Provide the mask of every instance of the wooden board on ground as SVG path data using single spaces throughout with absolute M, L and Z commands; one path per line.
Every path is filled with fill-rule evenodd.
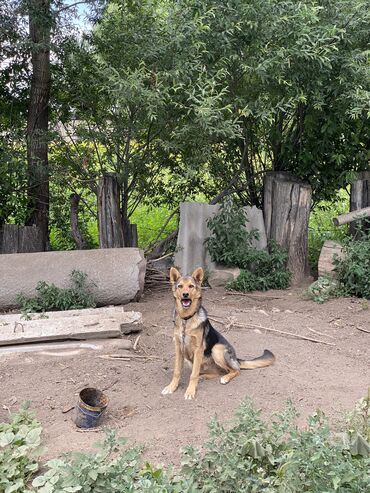
M 142 320 L 140 312 L 123 312 L 115 314 L 102 314 L 101 309 L 97 309 L 97 313 L 82 314 L 69 316 L 68 312 L 50 312 L 45 315 L 49 318 L 41 318 L 30 320 L 25 320 L 21 318 L 21 314 L 3 315 L 0 318 L 0 346 L 46 341 L 67 340 L 80 340 L 121 337 L 123 332 L 127 333 L 128 328 L 135 331 L 140 330 Z M 60 315 L 64 313 L 65 317 Z

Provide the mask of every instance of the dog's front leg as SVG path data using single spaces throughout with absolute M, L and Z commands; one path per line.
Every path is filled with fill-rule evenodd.
M 175 363 L 173 377 L 171 383 L 162 390 L 162 394 L 170 394 L 176 391 L 178 387 L 181 375 L 183 364 L 184 358 L 178 338 L 175 335 Z
M 200 371 L 203 359 L 204 350 L 201 344 L 194 352 L 194 356 L 192 370 L 188 387 L 184 395 L 185 399 L 190 400 L 195 398 L 196 391 L 199 379 Z

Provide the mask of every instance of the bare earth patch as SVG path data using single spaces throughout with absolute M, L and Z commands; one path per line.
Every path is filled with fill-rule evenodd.
M 105 427 L 118 429 L 118 435 L 128 437 L 131 444 L 145 445 L 145 458 L 157 464 L 178 463 L 180 459 L 180 448 L 188 444 L 201 445 L 208 435 L 207 422 L 216 414 L 223 421 L 229 419 L 242 399 L 248 395 L 266 416 L 283 408 L 287 400 L 291 399 L 301 415 L 301 422 L 319 407 L 334 420 L 340 419 L 342 413 L 353 408 L 355 401 L 366 395 L 370 382 L 370 334 L 360 331 L 357 327 L 370 330 L 368 304 L 360 300 L 341 298 L 319 305 L 302 297 L 302 289 L 253 294 L 249 296 L 229 295 L 222 289 L 215 290 L 205 289 L 204 304 L 210 315 L 227 323 L 230 318 L 239 322 L 273 328 L 325 341 L 334 345 L 326 345 L 292 338 L 260 329 L 233 328 L 219 323 L 213 323 L 236 348 L 238 356 L 250 358 L 260 355 L 265 348 L 272 350 L 278 359 L 273 367 L 244 372 L 227 386 L 220 385 L 218 380 L 200 381 L 196 401 L 186 401 L 183 396 L 189 371 L 186 367 L 181 387 L 174 395 L 162 396 L 161 391 L 171 380 L 174 352 L 172 338 L 172 297 L 170 293 L 147 293 L 139 303 L 132 303 L 124 308 L 142 312 L 145 329 L 138 344 L 138 353 L 161 358 L 120 361 L 100 359 L 95 352 L 86 352 L 77 356 L 44 356 L 34 353 L 0 356 L 0 421 L 7 420 L 9 411 L 15 412 L 23 401 L 28 400 L 42 424 L 46 459 L 53 458 L 65 452 L 93 449 L 93 444 L 103 437 Z M 79 391 L 87 385 L 106 390 L 110 403 L 101 429 L 85 432 L 77 430 L 73 421 L 75 410 L 67 410 L 76 404 Z

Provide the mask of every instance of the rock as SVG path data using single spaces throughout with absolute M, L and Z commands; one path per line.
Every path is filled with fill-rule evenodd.
M 217 265 L 215 269 L 211 271 L 208 278 L 208 282 L 211 288 L 220 287 L 224 287 L 224 286 L 238 277 L 240 273 L 240 269 L 236 268 L 228 267 Z

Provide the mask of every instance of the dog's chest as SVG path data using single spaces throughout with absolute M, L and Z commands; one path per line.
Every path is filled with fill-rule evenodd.
M 202 344 L 202 331 L 199 325 L 192 320 L 188 322 L 180 319 L 176 324 L 176 333 L 175 337 L 177 337 L 182 352 L 185 358 L 192 362 L 194 354 L 198 346 Z

